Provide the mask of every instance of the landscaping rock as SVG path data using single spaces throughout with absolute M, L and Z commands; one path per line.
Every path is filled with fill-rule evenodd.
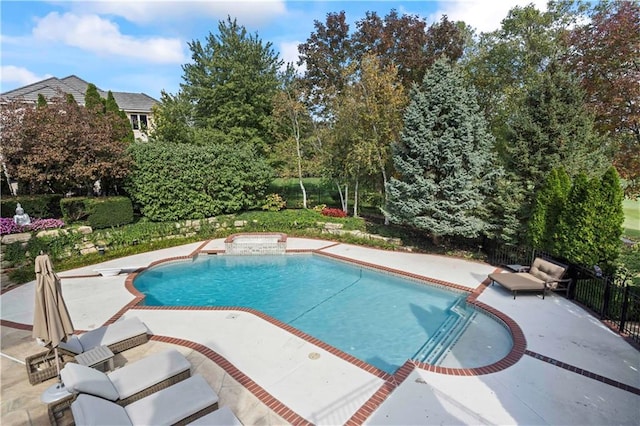
M 11 244 L 17 242 L 26 242 L 30 240 L 31 238 L 31 233 L 15 233 L 17 234 L 12 234 L 4 235 L 1 240 L 2 245 L 3 244 Z
M 237 220 L 235 221 L 234 222 L 234 227 L 238 228 L 242 228 L 242 227 L 246 226 L 247 222 L 246 220 Z
M 84 234 L 90 234 L 93 232 L 91 227 L 89 226 L 81 226 L 77 228 L 77 232 Z
M 44 230 L 37 233 L 36 236 L 37 238 L 48 237 L 48 236 L 53 237 L 57 237 L 62 233 L 66 233 L 66 231 L 58 229 L 51 229 L 49 230 Z

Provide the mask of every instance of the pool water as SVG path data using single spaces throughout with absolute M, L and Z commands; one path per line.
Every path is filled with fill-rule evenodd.
M 451 341 L 446 339 L 454 325 L 462 331 L 465 319 L 472 319 L 476 311 L 465 306 L 466 294 L 456 292 L 314 255 L 221 256 L 200 256 L 189 262 L 175 262 L 154 267 L 139 274 L 134 281 L 135 287 L 146 296 L 144 304 L 150 306 L 198 306 L 243 307 L 255 309 L 294 327 L 389 373 L 395 372 L 408 358 L 433 361 L 433 352 L 444 353 Z

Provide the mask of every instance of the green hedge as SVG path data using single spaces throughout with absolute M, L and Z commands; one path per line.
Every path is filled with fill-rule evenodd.
M 95 229 L 99 229 L 124 225 L 133 222 L 133 208 L 131 200 L 126 197 L 107 197 L 103 198 L 90 198 L 85 201 L 85 205 L 89 214 L 88 221 L 90 226 Z
M 60 201 L 63 197 L 59 194 L 45 194 L 47 195 L 29 196 L 19 196 L 4 199 L 0 201 L 0 209 L 2 217 L 11 218 L 15 215 L 15 211 L 18 203 L 20 203 L 25 212 L 32 218 L 38 218 L 45 219 L 62 217 L 60 205 Z
M 103 197 L 97 198 L 79 197 L 61 199 L 60 205 L 63 212 L 65 221 L 70 222 L 76 222 L 82 220 L 87 220 L 90 226 L 95 229 L 99 229 L 119 226 L 133 222 L 133 208 L 131 200 L 126 197 Z

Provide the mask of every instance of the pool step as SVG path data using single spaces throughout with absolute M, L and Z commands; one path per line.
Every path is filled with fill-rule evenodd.
M 455 315 L 450 315 L 436 332 L 416 353 L 412 359 L 434 365 L 438 365 L 447 353 L 450 348 L 463 333 L 476 315 L 475 310 L 468 311 L 464 308 L 465 300 L 460 298 L 449 310 Z

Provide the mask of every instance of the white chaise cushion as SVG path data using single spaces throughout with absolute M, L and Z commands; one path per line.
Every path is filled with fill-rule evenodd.
M 107 346 L 148 332 L 147 327 L 136 316 L 128 319 L 117 321 L 111 324 L 89 331 L 80 335 L 79 339 L 84 352 L 98 346 Z
M 243 426 L 239 419 L 235 415 L 231 409 L 227 405 L 216 410 L 189 423 L 190 426 Z
M 124 408 L 115 403 L 91 395 L 81 394 L 76 399 L 71 405 L 71 410 L 73 415 L 74 421 L 76 425 L 97 426 L 133 425 Z
M 120 399 L 125 399 L 154 385 L 178 374 L 190 369 L 190 363 L 181 353 L 174 349 L 169 350 L 157 353 L 141 359 L 112 372 L 107 374 L 107 376 L 119 395 Z
M 76 354 L 79 354 L 83 352 L 83 348 L 80 340 L 77 335 L 72 335 L 68 337 L 66 342 L 60 342 L 59 345 L 60 348 L 64 349 Z
M 201 375 L 194 375 L 187 379 L 132 403 L 124 407 L 132 423 L 136 425 L 170 425 L 218 402 L 218 396 Z
M 102 372 L 92 368 L 74 363 L 67 363 L 60 373 L 62 381 L 70 392 L 84 393 L 93 395 L 113 401 L 119 399 L 119 393 L 112 383 L 108 376 Z

